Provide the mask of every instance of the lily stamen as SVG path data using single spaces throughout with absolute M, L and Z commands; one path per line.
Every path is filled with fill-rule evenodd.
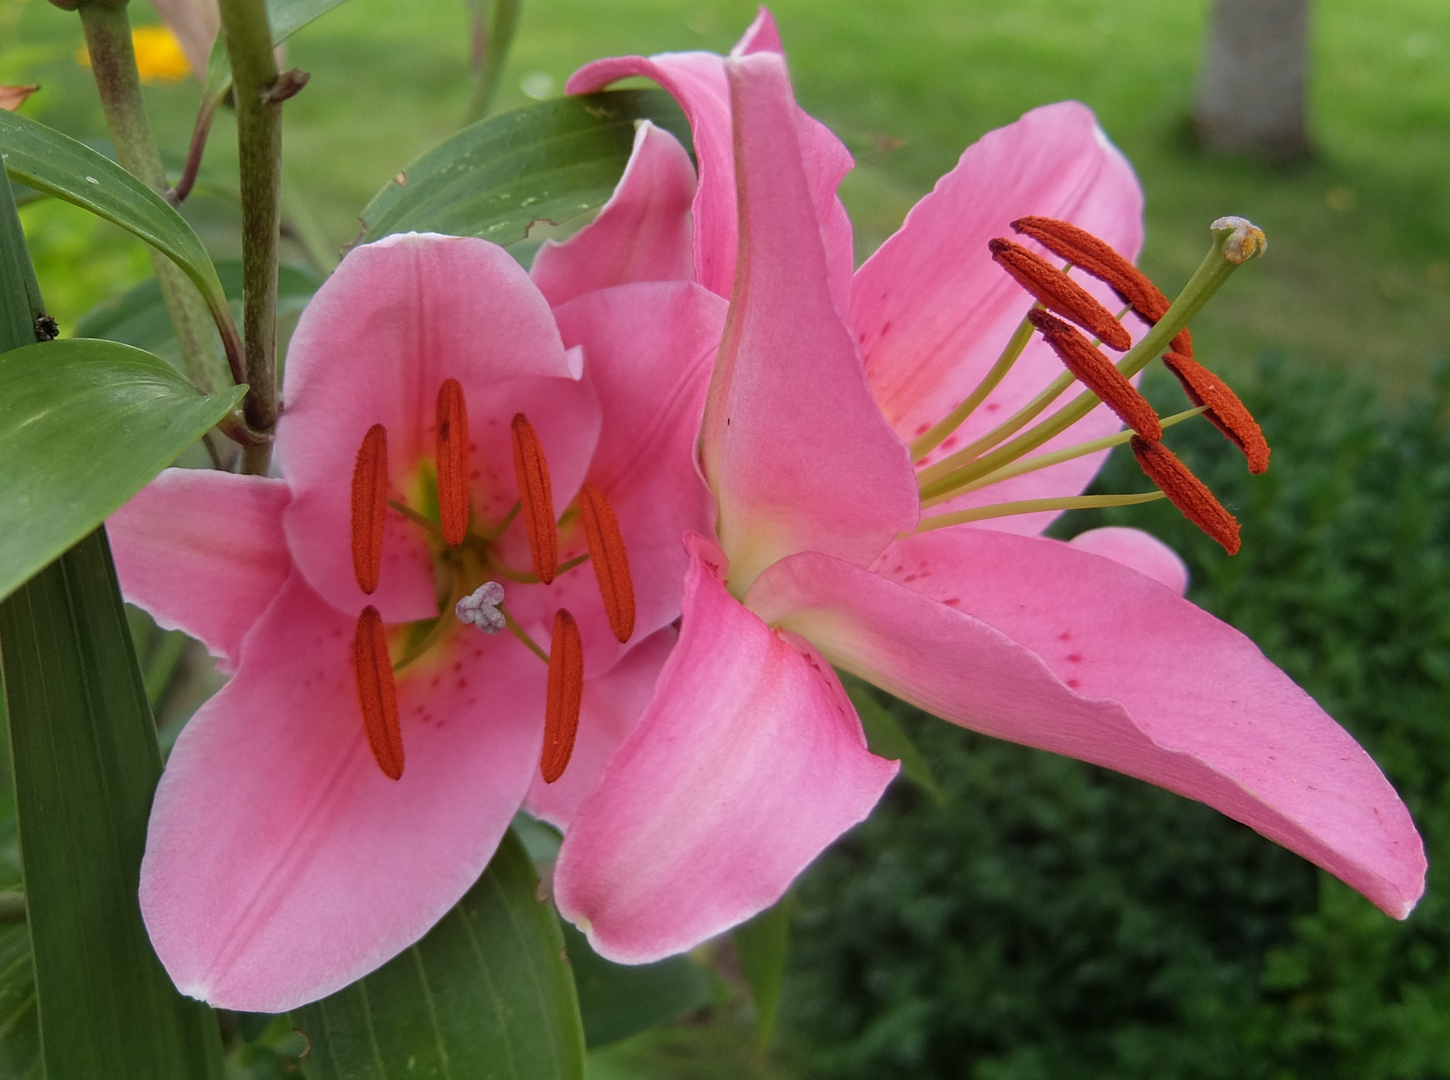
M 990 370 L 967 397 L 945 417 L 911 443 L 910 452 L 913 461 L 920 461 L 953 433 L 985 400 L 1011 369 L 1030 340 L 1033 328 L 1028 319 L 1024 318 Z
M 919 522 L 914 532 L 920 533 L 959 524 L 995 518 L 1048 511 L 1057 512 L 1069 510 L 1127 506 L 1155 501 L 1166 497 L 1162 490 L 1144 493 L 1073 496 L 1014 501 L 982 506 L 927 518 Z
M 547 664 L 550 659 L 549 653 L 545 650 L 523 629 L 502 601 L 497 606 L 497 610 L 504 618 L 506 627 L 510 633 L 522 643 L 541 660 Z
M 1134 432 L 1130 430 L 1123 430 L 1110 435 L 1046 453 L 1018 460 L 978 479 L 922 503 L 924 508 L 1013 478 L 1128 443 Z M 1199 406 L 1160 419 L 1161 426 L 1166 429 L 1184 421 L 1205 414 L 1208 406 Z
M 1069 277 L 1033 252 L 1005 238 L 997 238 L 989 241 L 989 248 L 995 261 L 1045 307 L 1091 332 L 1110 347 L 1120 352 L 1128 350 L 1133 343 L 1128 331 L 1089 293 Z
M 1143 437 L 1156 440 L 1162 437 L 1161 424 L 1155 410 L 1110 360 L 1097 351 L 1085 337 L 1071 326 L 1044 311 L 1031 311 L 1028 317 L 1058 357 L 1076 379 L 1098 396 L 1116 415 Z
M 1130 443 L 1135 458 L 1144 472 L 1188 519 L 1221 545 L 1229 555 L 1236 554 L 1241 545 L 1238 522 L 1218 501 L 1209 488 L 1184 465 L 1173 453 L 1160 443 L 1133 436 Z
M 561 609 L 555 613 L 549 657 L 544 740 L 540 769 L 545 783 L 553 783 L 562 776 L 571 758 L 576 737 L 582 703 L 583 673 L 582 642 L 576 622 L 567 610 Z
M 365 593 L 372 594 L 378 586 L 380 575 L 385 514 L 388 500 L 387 434 L 383 424 L 374 424 L 365 435 L 357 455 L 351 485 L 351 549 L 356 582 Z
M 444 381 L 439 391 L 436 404 L 436 460 L 438 501 L 442 534 L 450 546 L 457 546 L 462 543 L 468 532 L 470 506 L 469 487 L 469 432 L 465 400 L 460 383 L 451 378 Z
M 517 413 L 511 422 L 515 470 L 520 502 L 529 543 L 534 572 L 544 584 L 552 583 L 556 574 L 558 558 L 556 523 L 549 472 L 540 440 L 524 413 Z
M 359 616 L 354 639 L 354 662 L 358 697 L 363 715 L 366 736 L 376 762 L 384 774 L 394 780 L 400 779 L 405 765 L 393 668 L 389 655 L 386 635 L 378 609 L 369 604 Z
M 1189 399 L 1206 410 L 1206 416 L 1222 433 L 1244 453 L 1251 473 L 1258 474 L 1268 470 L 1270 450 L 1260 426 L 1238 396 L 1218 376 L 1189 357 L 1170 351 L 1163 358 L 1164 364 L 1178 379 Z
M 581 487 L 578 500 L 589 552 L 591 556 L 603 603 L 611 629 L 620 643 L 626 643 L 633 634 L 636 613 L 635 596 L 626 550 L 615 512 L 602 491 L 586 481 Z

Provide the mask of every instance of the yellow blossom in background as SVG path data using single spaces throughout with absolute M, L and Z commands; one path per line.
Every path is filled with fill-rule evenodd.
M 192 71 L 178 38 L 166 26 L 144 26 L 133 29 L 132 38 L 138 72 L 143 83 L 173 82 L 186 78 Z M 86 66 L 91 66 L 87 48 L 83 47 L 76 54 L 77 61 Z

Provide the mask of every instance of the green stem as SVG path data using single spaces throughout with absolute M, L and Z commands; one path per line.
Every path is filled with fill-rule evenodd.
M 97 87 L 119 164 L 164 197 L 170 196 L 170 188 L 144 108 L 126 8 L 88 0 L 78 6 Z M 216 349 L 209 327 L 213 320 L 202 296 L 170 259 L 151 249 L 151 260 L 188 372 L 197 388 L 208 395 L 218 388 Z
M 243 325 L 249 391 L 243 405 L 249 428 L 268 436 L 275 427 L 279 410 L 276 382 L 276 319 L 280 206 L 281 99 L 272 92 L 279 80 L 264 0 L 221 0 L 221 15 L 233 77 L 238 130 L 244 284 Z M 243 472 L 265 475 L 270 465 L 270 440 L 244 450 Z
M 518 24 L 520 4 L 519 0 L 472 0 L 475 42 L 482 38 L 481 54 L 476 58 L 475 87 L 464 118 L 464 124 L 471 124 L 486 116 L 493 101 L 508 52 Z M 492 10 L 492 17 L 485 31 L 484 24 L 486 3 Z

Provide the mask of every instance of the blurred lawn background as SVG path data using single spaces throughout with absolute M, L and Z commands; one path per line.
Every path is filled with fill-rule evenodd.
M 1242 386 L 1277 449 L 1272 473 L 1251 483 L 1213 432 L 1184 435 L 1181 451 L 1244 518 L 1246 553 L 1228 561 L 1161 506 L 1111 520 L 1149 525 L 1189 557 L 1196 600 L 1245 629 L 1368 745 L 1405 792 L 1435 854 L 1450 847 L 1450 732 L 1441 732 L 1450 699 L 1450 485 L 1445 380 L 1434 373 L 1450 352 L 1450 12 L 1441 0 L 1318 0 L 1313 12 L 1310 114 L 1317 157 L 1290 169 L 1199 155 L 1185 128 L 1208 4 L 1127 0 L 786 0 L 774 5 L 801 103 L 844 137 L 859 162 L 842 189 L 864 258 L 974 138 L 1041 103 L 1083 99 L 1139 170 L 1148 199 L 1144 266 L 1171 296 L 1201 258 L 1212 218 L 1240 213 L 1267 230 L 1270 253 L 1237 275 L 1193 326 L 1200 357 Z M 1083 766 L 990 743 L 908 715 L 949 792 L 945 810 L 903 789 L 802 884 L 784 1028 L 772 1063 L 749 1053 L 750 1015 L 737 990 L 701 1022 L 633 1040 L 596 1059 L 597 1080 L 824 1075 L 1036 1080 L 1059 1076 L 1450 1078 L 1450 907 L 1437 891 L 1403 927 L 1252 834 L 1197 806 Z M 286 108 L 287 177 L 333 248 L 354 238 L 358 210 L 385 181 L 458 126 L 468 95 L 468 13 L 463 0 L 353 0 L 294 37 L 287 58 L 313 80 Z M 725 52 L 756 11 L 747 0 L 528 0 L 496 108 L 557 94 L 572 69 L 600 55 L 701 48 Z M 105 141 L 89 73 L 78 65 L 79 23 L 42 0 L 0 0 L 0 82 L 43 84 L 23 112 L 80 138 Z M 65 332 L 91 306 L 150 273 L 144 251 L 126 235 L 70 207 L 42 200 L 22 210 L 43 288 Z M 187 213 L 219 255 L 235 255 L 234 130 L 222 116 Z M 163 153 L 179 171 L 194 114 L 197 86 L 186 82 L 147 89 Z M 1119 460 L 1116 487 L 1142 485 Z M 143 0 L 133 2 L 134 22 L 155 21 Z

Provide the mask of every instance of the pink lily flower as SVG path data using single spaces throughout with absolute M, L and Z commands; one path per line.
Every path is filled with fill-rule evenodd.
M 711 528 L 713 508 L 693 460 L 694 441 L 726 303 L 688 281 L 626 282 L 568 254 L 556 257 L 555 285 L 591 283 L 554 307 L 504 250 L 478 239 L 406 234 L 353 250 L 306 308 L 289 348 L 277 449 L 281 479 L 168 469 L 108 523 L 123 592 L 167 625 L 203 640 L 232 679 L 196 713 L 177 741 L 155 798 L 142 871 L 141 906 L 154 946 L 181 991 L 228 1008 L 281 1013 L 361 978 L 422 936 L 476 881 L 519 807 L 564 819 L 592 788 L 613 745 L 639 716 L 675 637 L 687 560 L 681 532 Z M 638 183 L 622 186 L 604 221 L 630 214 Z
M 802 122 L 778 50 L 739 48 L 727 60 L 696 54 L 603 61 L 575 75 L 572 91 L 633 74 L 651 74 L 680 97 L 694 124 L 702 174 L 695 202 L 696 264 L 708 288 L 733 280 L 730 313 L 705 412 L 700 454 L 719 514 L 715 533 L 690 535 L 681 632 L 647 707 L 571 820 L 555 871 L 555 901 L 607 958 L 642 963 L 691 947 L 770 906 L 823 847 L 868 814 L 899 767 L 868 752 L 859 721 L 832 667 L 843 669 L 960 726 L 1116 769 L 1209 804 L 1334 873 L 1395 918 L 1404 918 L 1423 890 L 1424 850 L 1405 807 L 1366 752 L 1244 636 L 1181 598 L 1187 575 L 1173 553 L 1136 530 L 1100 531 L 1068 544 L 1039 536 L 1052 512 L 1003 516 L 921 532 L 923 493 L 909 444 L 968 396 L 1020 323 L 1032 300 L 990 258 L 986 244 L 1024 214 L 1070 220 L 1132 255 L 1139 245 L 1141 197 L 1130 168 L 1079 104 L 1044 107 L 973 145 L 891 240 L 842 287 L 839 268 L 849 257 L 816 128 Z M 1013 476 L 939 504 L 947 511 L 1079 494 L 1102 458 L 1093 453 Z M 1035 340 L 960 428 L 971 441 L 1032 397 L 1062 369 L 1051 349 Z M 1061 436 L 1086 443 L 1119 430 L 1116 416 L 1099 406 Z M 739 206 L 738 239 L 721 224 L 725 174 Z M 725 254 L 701 250 L 701 236 L 728 236 Z

